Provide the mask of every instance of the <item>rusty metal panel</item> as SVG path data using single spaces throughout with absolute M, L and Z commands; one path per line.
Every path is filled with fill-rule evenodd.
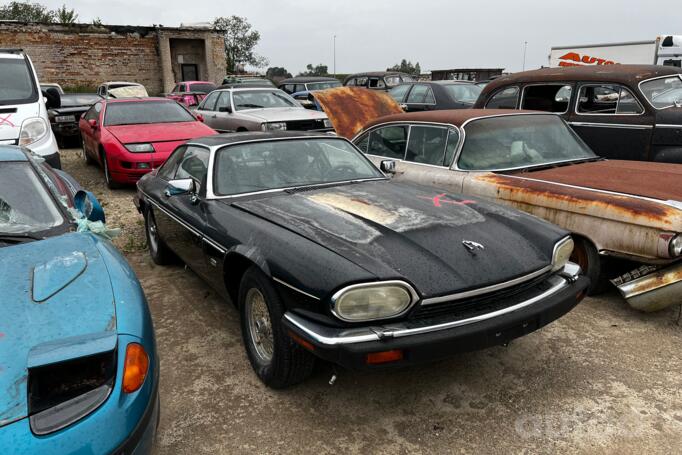
M 329 118 L 338 135 L 350 139 L 354 137 L 371 120 L 388 115 L 404 113 L 399 105 L 391 96 L 384 92 L 352 87 L 341 87 L 314 92 L 315 97 Z
M 682 262 L 678 262 L 671 266 L 650 273 L 649 267 L 642 267 L 611 281 L 617 286 L 619 291 L 632 307 L 642 311 L 649 312 L 656 311 L 672 305 L 681 303 L 680 298 L 682 294 Z

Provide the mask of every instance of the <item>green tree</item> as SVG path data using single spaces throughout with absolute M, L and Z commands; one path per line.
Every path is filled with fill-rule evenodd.
M 319 64 L 315 66 L 309 63 L 306 67 L 307 71 L 299 73 L 299 76 L 328 76 L 328 65 Z
M 247 64 L 259 68 L 265 67 L 268 63 L 267 59 L 255 53 L 255 49 L 260 39 L 260 33 L 252 28 L 251 24 L 243 17 L 233 15 L 229 17 L 220 17 L 215 19 L 213 25 L 215 30 L 223 35 L 226 61 L 226 68 L 228 73 L 234 73 L 239 66 Z
M 421 74 L 420 66 L 418 62 L 413 65 L 410 60 L 402 59 L 400 63 L 393 66 L 394 67 L 387 68 L 387 71 L 398 71 L 403 72 L 408 74 L 417 75 Z
M 52 23 L 55 19 L 55 12 L 48 9 L 42 5 L 37 3 L 21 2 L 13 1 L 0 7 L 0 20 L 14 20 L 22 22 L 35 22 Z
M 64 24 L 72 24 L 76 23 L 78 19 L 78 15 L 74 9 L 68 9 L 64 3 L 61 8 L 58 8 L 55 12 L 55 18 L 57 23 Z
M 281 67 L 269 67 L 266 72 L 266 77 L 270 79 L 279 79 L 290 78 L 293 76 L 285 68 Z

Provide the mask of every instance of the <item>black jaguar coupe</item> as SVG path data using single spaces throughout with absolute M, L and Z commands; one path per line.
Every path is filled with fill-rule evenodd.
M 244 345 L 255 372 L 266 385 L 279 389 L 302 381 L 310 374 L 316 357 L 353 369 L 370 369 L 411 364 L 439 359 L 460 352 L 502 344 L 540 328 L 567 313 L 582 299 L 589 280 L 581 275 L 579 267 L 568 261 L 574 245 L 566 231 L 531 216 L 480 200 L 447 193 L 439 189 L 392 182 L 346 139 L 327 135 L 297 132 L 241 133 L 195 139 L 176 149 L 163 166 L 139 180 L 135 203 L 144 216 L 150 252 L 155 263 L 165 264 L 178 257 L 216 290 L 239 307 Z M 391 163 L 384 162 L 381 168 L 388 171 Z

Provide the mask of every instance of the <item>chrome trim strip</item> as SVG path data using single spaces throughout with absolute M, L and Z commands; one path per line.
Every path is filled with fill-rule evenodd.
M 651 129 L 654 127 L 651 125 L 632 125 L 626 124 L 608 123 L 590 122 L 586 122 L 572 121 L 567 124 L 574 126 L 599 127 L 604 128 L 630 129 Z
M 546 291 L 518 304 L 496 311 L 473 317 L 434 325 L 414 328 L 407 328 L 403 325 L 398 324 L 367 328 L 343 330 L 330 329 L 327 333 L 319 333 L 303 318 L 290 312 L 285 313 L 284 318 L 304 333 L 316 343 L 327 346 L 334 346 L 376 341 L 387 338 L 396 338 L 417 335 L 451 329 L 488 320 L 523 309 L 553 295 L 570 285 L 568 280 L 557 275 L 548 278 L 552 283 L 551 287 Z
M 426 306 L 455 300 L 459 300 L 489 293 L 505 289 L 536 278 L 548 272 L 552 269 L 552 265 L 549 265 L 534 272 L 505 282 L 492 285 L 485 287 L 463 292 L 448 295 L 444 296 L 425 299 L 422 301 L 421 306 Z
M 291 285 L 284 281 L 275 277 L 272 277 L 273 280 L 278 283 L 293 290 L 306 296 L 314 299 L 320 301 L 318 300 L 322 300 L 318 297 L 308 293 L 292 285 Z
M 655 127 L 660 128 L 669 128 L 682 129 L 682 124 L 656 124 Z
M 207 237 L 208 236 L 203 235 L 202 240 L 203 241 L 220 252 L 220 254 L 224 254 L 228 251 L 221 246 L 217 243 Z

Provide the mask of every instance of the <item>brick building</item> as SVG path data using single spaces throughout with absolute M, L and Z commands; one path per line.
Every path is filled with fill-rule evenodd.
M 0 48 L 22 48 L 29 54 L 36 68 L 40 81 L 58 83 L 66 89 L 73 88 L 94 90 L 100 83 L 107 81 L 130 81 L 144 84 L 150 94 L 160 94 L 172 90 L 176 81 L 189 80 L 207 80 L 221 83 L 226 71 L 222 37 L 207 27 L 189 27 L 175 28 L 158 26 L 150 27 L 79 24 L 68 25 L 27 23 L 0 21 Z

